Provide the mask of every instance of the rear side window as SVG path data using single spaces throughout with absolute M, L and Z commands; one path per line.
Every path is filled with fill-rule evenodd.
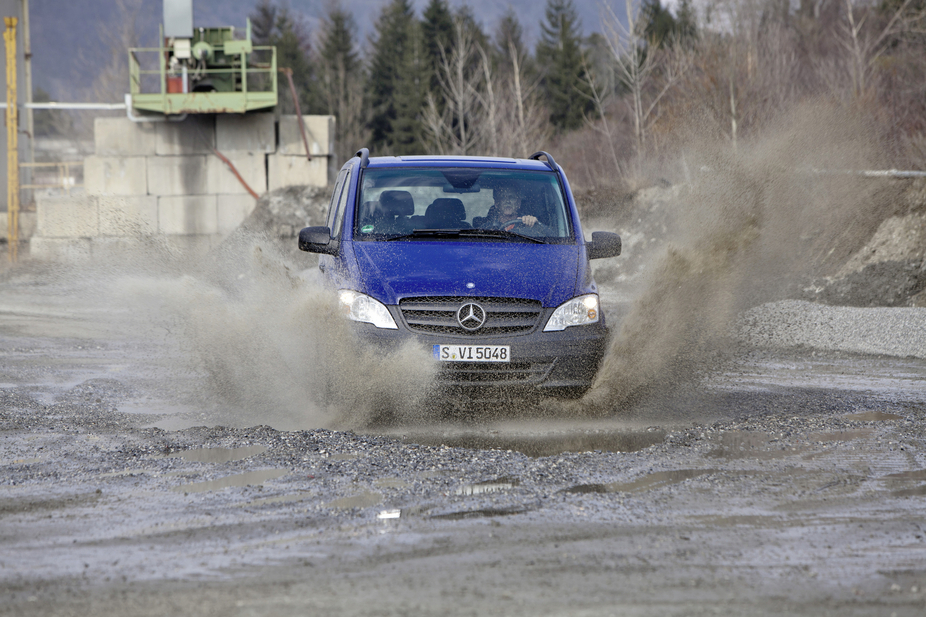
M 326 225 L 331 231 L 333 237 L 336 235 L 335 230 L 335 223 L 341 192 L 345 185 L 345 180 L 350 172 L 346 169 L 340 171 L 334 188 L 331 196 L 327 218 Z
M 332 237 L 338 237 L 341 231 L 350 189 L 351 181 L 351 170 L 348 169 L 342 183 L 342 187 L 336 210 L 335 218 L 332 227 Z

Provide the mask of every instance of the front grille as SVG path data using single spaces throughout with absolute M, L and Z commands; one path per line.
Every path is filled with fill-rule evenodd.
M 544 380 L 550 372 L 553 366 L 553 362 L 522 362 L 500 363 L 463 363 L 456 362 L 445 365 L 438 375 L 438 382 L 449 385 L 486 386 L 505 386 L 537 384 Z
M 541 303 L 537 301 L 513 298 L 434 297 L 403 298 L 400 302 L 399 307 L 410 330 L 428 334 L 447 334 L 484 336 L 525 333 L 535 328 L 541 314 Z M 475 303 L 482 307 L 485 312 L 485 323 L 478 329 L 471 331 L 463 328 L 457 319 L 457 311 L 466 303 Z

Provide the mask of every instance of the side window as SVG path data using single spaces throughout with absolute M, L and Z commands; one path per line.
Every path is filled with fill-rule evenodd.
M 348 174 L 348 170 L 342 170 L 337 177 L 336 183 L 331 196 L 326 224 L 332 231 L 332 235 L 334 235 L 334 226 L 335 216 L 337 212 L 337 208 L 341 191 L 344 185 L 344 180 Z
M 336 216 L 332 228 L 332 237 L 336 237 L 340 235 L 342 228 L 344 216 L 347 206 L 347 202 L 351 183 L 350 170 L 348 169 L 344 178 L 340 198 L 337 205 Z

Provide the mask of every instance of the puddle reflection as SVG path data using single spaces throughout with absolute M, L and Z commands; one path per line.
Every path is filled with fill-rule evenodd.
M 847 420 L 862 421 L 866 422 L 871 421 L 879 421 L 902 420 L 903 416 L 886 412 L 876 411 L 870 411 L 861 413 L 851 414 L 844 416 Z
M 193 483 L 171 488 L 175 491 L 187 493 L 195 493 L 219 490 L 232 487 L 241 487 L 251 485 L 258 485 L 268 480 L 275 479 L 287 474 L 289 470 L 283 469 L 268 469 L 233 475 L 210 481 Z
M 241 460 L 264 452 L 268 449 L 260 444 L 251 446 L 236 448 L 225 448 L 219 447 L 194 449 L 170 454 L 167 458 L 182 458 L 187 461 L 193 462 L 216 463 L 223 463 Z
M 462 495 L 467 496 L 498 492 L 516 487 L 521 483 L 517 478 L 504 477 L 496 479 L 462 486 L 454 491 L 454 495 Z
M 366 492 L 358 495 L 338 499 L 324 504 L 324 507 L 340 509 L 346 509 L 370 507 L 381 503 L 383 498 L 382 494 L 374 492 Z

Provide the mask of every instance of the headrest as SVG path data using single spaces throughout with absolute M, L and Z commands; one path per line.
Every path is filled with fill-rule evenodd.
M 432 218 L 444 220 L 463 221 L 466 217 L 466 213 L 464 205 L 460 199 L 454 198 L 440 198 L 434 200 L 428 207 L 425 214 L 426 218 Z
M 383 211 L 390 215 L 395 215 L 408 216 L 414 214 L 414 202 L 411 194 L 407 191 L 393 190 L 383 192 L 380 196 L 380 204 Z

